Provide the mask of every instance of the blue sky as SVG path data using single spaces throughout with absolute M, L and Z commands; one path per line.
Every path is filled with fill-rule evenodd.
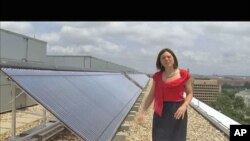
M 188 68 L 192 73 L 196 74 L 211 75 L 215 74 L 222 75 L 246 75 L 250 76 L 250 22 L 0 22 L 0 28 L 1 28 L 40 39 L 47 42 L 47 54 L 60 55 L 91 55 L 109 61 L 137 69 L 143 72 L 152 73 L 156 71 L 155 64 L 156 58 L 159 51 L 164 48 L 170 48 L 175 52 L 179 62 L 179 67 L 184 68 Z

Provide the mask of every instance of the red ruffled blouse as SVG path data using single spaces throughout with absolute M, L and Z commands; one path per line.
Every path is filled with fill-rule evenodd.
M 163 102 L 166 101 L 179 102 L 184 100 L 183 94 L 185 90 L 185 85 L 187 81 L 191 76 L 189 72 L 183 69 L 179 69 L 181 77 L 172 81 L 168 82 L 164 82 L 162 79 L 162 72 L 157 72 L 153 75 L 153 79 L 155 84 L 154 95 L 154 110 L 160 117 L 162 114 L 163 106 Z

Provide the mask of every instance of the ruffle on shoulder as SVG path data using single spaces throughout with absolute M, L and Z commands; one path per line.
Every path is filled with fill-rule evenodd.
M 183 69 L 179 69 L 180 71 L 180 73 L 181 77 L 175 80 L 168 82 L 166 82 L 162 81 L 163 85 L 166 87 L 177 87 L 186 83 L 186 82 L 190 77 L 190 76 L 189 72 Z
M 154 80 L 155 81 L 161 80 L 160 75 L 161 77 L 161 72 L 159 71 L 157 72 L 155 72 L 152 77 Z

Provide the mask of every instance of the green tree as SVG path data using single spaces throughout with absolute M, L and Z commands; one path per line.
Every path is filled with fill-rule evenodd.
M 235 98 L 235 94 L 240 90 L 234 89 L 223 89 L 222 92 L 222 94 L 229 96 L 232 100 Z
M 231 98 L 228 96 L 224 94 L 219 94 L 219 95 L 216 102 L 217 104 L 216 105 L 216 109 L 218 109 L 222 111 L 230 109 L 232 109 L 232 102 L 233 102 Z
M 246 110 L 245 109 L 245 105 L 243 97 L 237 96 L 234 98 L 233 105 L 234 109 L 242 111 Z
M 229 88 L 231 89 L 224 89 L 223 88 L 222 93 L 219 94 L 217 99 L 216 102 L 208 104 L 211 106 L 215 109 L 220 111 L 227 116 L 242 124 L 250 124 L 250 119 L 246 119 L 245 116 L 245 115 L 249 115 L 250 117 L 250 107 L 246 107 L 244 100 L 242 97 L 240 97 L 234 95 L 242 89 L 233 89 Z
M 249 116 L 250 116 L 250 107 L 246 107 L 245 110 L 246 115 Z

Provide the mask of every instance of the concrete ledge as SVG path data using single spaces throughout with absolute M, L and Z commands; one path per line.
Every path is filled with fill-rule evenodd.
M 135 116 L 137 112 L 135 111 L 131 111 L 130 110 L 129 115 L 134 115 Z
M 133 108 L 132 106 L 132 111 L 138 111 L 139 110 L 139 106 L 134 106 Z
M 123 125 L 119 127 L 118 131 L 128 131 L 129 129 L 129 124 L 123 124 Z
M 126 141 L 126 138 L 127 134 L 122 132 L 118 132 L 115 136 L 112 141 Z
M 131 121 L 134 120 L 135 116 L 136 115 L 128 115 L 125 120 L 127 121 Z
M 136 101 L 138 102 L 142 102 L 143 98 L 140 98 Z
M 140 104 L 141 103 L 137 102 L 133 105 L 136 106 L 140 106 Z

